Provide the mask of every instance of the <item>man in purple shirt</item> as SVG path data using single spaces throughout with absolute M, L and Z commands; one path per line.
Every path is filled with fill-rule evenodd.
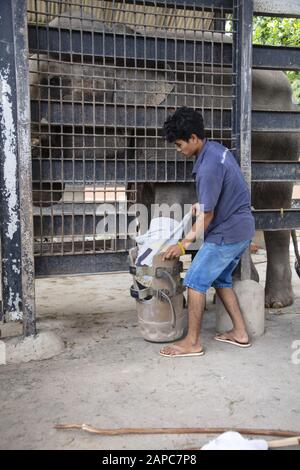
M 233 324 L 233 329 L 215 337 L 216 340 L 245 348 L 251 346 L 237 298 L 232 287 L 232 274 L 238 263 L 243 253 L 249 246 L 255 231 L 254 219 L 251 212 L 250 193 L 239 166 L 234 157 L 228 149 L 219 143 L 205 140 L 203 119 L 200 113 L 190 108 L 183 107 L 178 109 L 164 124 L 164 131 L 166 140 L 171 143 L 175 143 L 177 149 L 184 157 L 189 159 L 196 157 L 193 170 L 196 186 L 198 201 L 193 207 L 198 217 L 190 232 L 176 245 L 170 246 L 164 254 L 164 259 L 170 259 L 181 256 L 196 239 L 204 228 L 204 242 L 194 259 L 184 279 L 184 283 L 188 290 L 188 332 L 186 337 L 170 346 L 163 347 L 159 353 L 165 356 L 171 357 L 194 356 L 203 355 L 204 351 L 199 338 L 201 322 L 205 306 L 205 296 L 208 289 L 213 286 L 230 316 Z

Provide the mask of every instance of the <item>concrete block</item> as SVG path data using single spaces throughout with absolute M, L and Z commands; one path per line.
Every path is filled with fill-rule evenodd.
M 3 339 L 11 337 L 20 336 L 22 335 L 23 330 L 23 326 L 22 321 L 9 321 L 5 323 L 0 322 L 0 338 Z
M 64 350 L 64 343 L 61 338 L 51 331 L 37 333 L 37 336 L 31 336 L 26 338 L 18 337 L 10 338 L 5 341 L 1 341 L 2 347 L 6 351 L 2 351 L 2 364 L 6 364 L 26 362 L 34 360 L 41 360 L 50 358 L 60 353 Z
M 2 365 L 6 363 L 6 346 L 4 342 L 5 341 L 0 340 L 0 365 Z
M 265 325 L 264 291 L 264 288 L 256 282 L 252 280 L 245 280 L 241 281 L 235 281 L 233 284 L 233 288 L 237 296 L 239 303 L 247 328 L 248 333 L 251 338 L 260 336 L 264 333 Z M 218 296 L 216 296 L 216 329 L 219 334 L 229 330 L 233 327 L 231 320 L 222 303 Z

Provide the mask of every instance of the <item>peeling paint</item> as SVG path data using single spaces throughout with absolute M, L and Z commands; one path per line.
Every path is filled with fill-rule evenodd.
M 13 321 L 22 320 L 23 316 L 23 314 L 21 310 L 20 309 L 20 304 L 22 300 L 20 297 L 19 293 L 17 292 L 12 291 L 11 287 L 9 287 L 9 291 L 8 306 L 12 308 L 13 309 L 8 312 L 8 315 L 9 319 Z
M 17 165 L 16 156 L 17 152 L 16 131 L 13 116 L 12 97 L 12 93 L 10 85 L 8 81 L 9 73 L 9 67 L 7 64 L 7 68 L 2 68 L 0 71 L 0 95 L 2 110 L 1 122 L 2 130 L 2 141 L 4 157 L 3 166 L 3 171 L 5 184 L 5 188 L 2 188 L 2 193 L 7 201 L 8 218 L 7 223 L 7 237 L 12 239 L 18 228 L 18 206 L 16 180 L 17 170 Z
M 21 269 L 16 266 L 19 266 L 20 265 L 20 261 L 16 261 L 16 263 L 12 264 L 12 270 L 17 274 L 21 274 Z

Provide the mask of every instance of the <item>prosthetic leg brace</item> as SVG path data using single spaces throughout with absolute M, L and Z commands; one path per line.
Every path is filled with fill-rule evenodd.
M 136 304 L 139 324 L 143 339 L 154 342 L 166 342 L 173 341 L 183 336 L 187 326 L 187 313 L 183 308 L 185 300 L 183 294 L 185 288 L 183 287 L 180 276 L 183 269 L 182 263 L 176 259 L 163 261 L 161 254 L 154 256 L 152 266 L 136 266 L 135 263 L 137 256 L 137 248 L 132 248 L 129 253 L 130 265 L 129 270 L 133 277 L 133 284 L 130 290 L 131 296 L 136 299 Z M 147 279 L 147 285 L 145 285 L 145 279 Z

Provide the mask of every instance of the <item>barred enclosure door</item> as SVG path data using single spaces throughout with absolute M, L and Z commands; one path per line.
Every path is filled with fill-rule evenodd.
M 191 162 L 186 162 L 176 154 L 175 147 L 164 142 L 161 129 L 166 117 L 180 106 L 189 106 L 200 110 L 204 114 L 207 136 L 222 142 L 238 154 L 240 150 L 240 121 L 236 114 L 241 112 L 240 75 L 250 73 L 251 38 L 246 59 L 237 53 L 243 28 L 237 28 L 243 12 L 239 2 L 234 0 L 194 1 L 181 0 L 164 2 L 148 1 L 102 1 L 86 0 L 72 2 L 28 0 L 28 22 L 33 174 L 34 240 L 37 274 L 111 271 L 125 269 L 128 249 L 133 246 L 138 227 L 135 222 L 140 188 L 147 182 L 192 182 Z M 246 105 L 251 106 L 249 88 L 246 97 Z M 250 171 L 250 156 L 243 169 Z M 250 29 L 252 13 L 249 9 L 248 17 Z
M 162 126 L 167 116 L 180 106 L 189 106 L 202 111 L 208 137 L 220 141 L 235 153 L 248 185 L 253 181 L 299 181 L 299 165 L 294 162 L 251 161 L 251 127 L 254 132 L 274 132 L 284 127 L 294 133 L 300 128 L 300 113 L 268 111 L 256 109 L 251 112 L 251 67 L 282 70 L 299 69 L 299 49 L 275 48 L 260 46 L 252 47 L 252 3 L 239 0 L 119 0 L 114 1 L 76 0 L 72 1 L 28 0 L 28 23 L 32 146 L 35 262 L 37 274 L 113 271 L 126 269 L 128 249 L 134 245 L 134 237 L 140 229 L 137 221 L 138 203 L 148 204 L 147 185 L 164 182 L 180 184 L 192 181 L 191 171 L 192 163 L 185 161 L 163 139 Z M 299 211 L 260 210 L 254 212 L 257 229 L 289 229 L 299 225 Z M 273 6 L 263 0 L 254 0 L 255 9 L 270 15 Z
M 300 181 L 300 168 L 297 155 L 287 156 L 282 148 L 275 148 L 278 159 L 251 159 L 251 136 L 286 134 L 296 152 L 296 142 L 300 127 L 300 109 L 289 100 L 277 109 L 273 102 L 269 110 L 260 106 L 252 108 L 251 79 L 264 68 L 272 81 L 278 71 L 300 71 L 300 47 L 251 46 L 252 15 L 300 17 L 298 0 L 248 0 L 71 0 L 8 0 L 0 3 L 0 175 L 2 290 L 3 305 L 0 316 L 12 320 L 23 319 L 24 335 L 35 334 L 34 275 L 85 273 L 127 270 L 127 254 L 140 228 L 137 222 L 139 210 L 137 202 L 150 203 L 144 190 L 149 184 L 176 183 L 179 192 L 181 183 L 191 183 L 191 162 L 183 160 L 163 139 L 161 128 L 167 116 L 180 106 L 190 106 L 204 113 L 207 137 L 221 141 L 233 151 L 240 164 L 247 183 L 292 183 Z M 257 230 L 288 230 L 300 227 L 300 209 L 267 208 L 253 211 Z M 249 263 L 242 261 L 242 276 L 249 277 Z

